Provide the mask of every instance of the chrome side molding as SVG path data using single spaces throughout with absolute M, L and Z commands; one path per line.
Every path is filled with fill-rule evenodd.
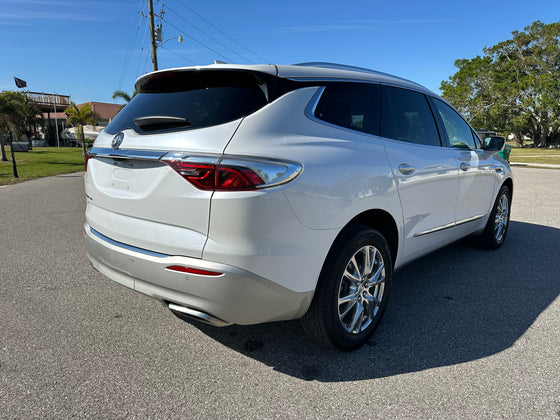
M 477 215 L 475 216 L 451 223 L 432 229 L 426 231 L 420 232 L 414 234 L 413 237 L 417 237 L 437 232 L 443 230 L 451 228 L 467 223 L 477 220 L 485 216 L 483 215 Z

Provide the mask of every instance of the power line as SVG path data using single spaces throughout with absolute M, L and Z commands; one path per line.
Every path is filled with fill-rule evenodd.
M 144 50 L 144 48 L 148 31 L 147 25 L 144 25 L 144 32 L 142 41 L 141 46 L 140 53 L 138 59 L 137 69 L 136 74 L 138 75 L 140 72 Z M 147 56 L 149 55 L 148 53 Z
M 146 70 L 148 63 L 149 57 L 150 59 L 150 54 L 146 54 L 143 70 L 143 74 L 148 73 L 148 71 Z
M 177 0 L 177 2 L 184 6 L 187 9 L 197 16 L 205 22 L 210 26 L 218 31 L 235 43 L 263 61 L 263 63 L 269 63 L 269 60 L 266 59 L 234 39 L 229 35 L 219 28 L 210 22 L 201 15 L 181 1 L 182 0 Z
M 232 62 L 232 60 L 205 44 L 200 41 L 192 36 L 188 34 L 167 20 L 163 18 L 160 19 L 163 21 L 174 28 L 178 31 L 183 35 L 193 40 L 202 46 L 213 52 L 217 55 L 223 58 L 228 62 Z
M 138 35 L 140 28 L 139 22 L 140 23 L 143 6 L 142 5 L 143 1 L 144 2 L 148 0 L 140 0 L 138 6 L 137 14 L 136 19 L 134 25 L 136 26 L 136 30 L 133 38 L 126 55 L 124 64 L 121 73 L 118 84 L 117 90 L 121 90 L 124 79 L 126 75 L 126 72 L 132 56 L 132 51 Z
M 158 0 L 158 4 L 159 3 L 168 10 L 175 14 L 177 16 L 191 26 L 212 40 L 226 49 L 239 57 L 243 60 L 251 64 L 255 64 L 251 60 L 243 56 L 220 41 L 210 35 L 200 28 L 189 21 L 184 17 L 174 10 L 169 7 L 168 5 L 164 5 L 160 0 Z
M 160 48 L 162 48 L 175 55 L 187 61 L 191 64 L 193 65 L 197 65 L 197 63 L 190 59 L 164 46 L 160 45 Z

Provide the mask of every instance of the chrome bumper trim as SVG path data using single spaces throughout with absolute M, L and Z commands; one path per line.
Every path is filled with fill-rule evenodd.
M 100 233 L 91 227 L 90 226 L 90 230 L 92 234 L 110 244 L 124 249 L 140 253 L 158 258 L 162 258 L 169 257 L 169 255 L 155 252 L 136 247 L 112 240 L 112 239 Z

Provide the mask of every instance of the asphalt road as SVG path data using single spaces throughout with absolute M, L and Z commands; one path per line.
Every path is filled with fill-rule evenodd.
M 304 337 L 297 321 L 246 327 L 233 326 L 220 329 L 179 320 L 157 302 L 111 282 L 93 270 L 84 256 L 82 233 L 84 195 L 80 173 L 0 187 L 0 418 L 232 418 L 487 418 L 560 419 L 560 211 L 560 170 L 515 168 L 516 183 L 511 228 L 505 245 L 493 252 L 478 249 L 467 242 L 457 243 L 409 265 L 397 273 L 385 319 L 369 344 L 350 354 L 320 348 Z

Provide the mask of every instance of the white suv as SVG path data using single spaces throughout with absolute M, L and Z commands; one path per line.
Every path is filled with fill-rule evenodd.
M 485 147 L 468 123 L 445 101 L 418 84 L 382 73 L 359 68 L 322 63 L 287 66 L 265 65 L 215 65 L 158 71 L 140 77 L 135 84 L 138 94 L 97 138 L 86 162 L 85 182 L 87 203 L 85 233 L 88 258 L 96 269 L 114 281 L 166 303 L 174 313 L 215 325 L 250 324 L 301 318 L 305 330 L 318 341 L 347 351 L 367 342 L 384 314 L 394 270 L 425 254 L 468 235 L 478 235 L 486 248 L 498 248 L 504 241 L 508 228 L 513 182 L 509 164 L 498 154 L 504 142 Z

